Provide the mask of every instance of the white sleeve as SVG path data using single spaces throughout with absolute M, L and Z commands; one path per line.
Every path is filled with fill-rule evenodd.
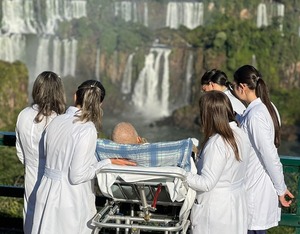
M 74 151 L 74 155 L 73 155 L 69 170 L 69 174 L 70 180 L 72 184 L 77 184 L 85 182 L 92 179 L 96 176 L 96 172 L 100 170 L 104 166 L 110 163 L 109 159 L 98 162 L 95 157 L 96 143 L 97 136 L 96 129 L 90 128 L 86 129 L 79 134 L 77 142 Z
M 277 149 L 274 144 L 274 140 L 272 132 L 273 127 L 273 123 L 269 121 L 264 117 L 264 113 L 256 113 L 256 115 L 249 119 L 248 124 L 248 132 L 250 140 L 255 150 L 257 155 L 260 157 L 267 172 L 270 177 L 279 196 L 284 194 L 287 188 L 284 181 L 283 169 L 278 153 Z
M 211 144 L 210 143 L 206 145 L 201 155 L 203 158 L 203 167 L 200 174 L 187 173 L 187 182 L 189 186 L 193 189 L 197 191 L 209 191 L 213 189 L 219 180 L 222 174 L 224 169 L 227 162 L 226 156 L 227 154 L 225 149 L 223 140 L 219 137 L 219 141 L 216 141 Z
M 19 118 L 18 118 L 15 130 L 16 138 L 16 150 L 17 156 L 21 162 L 23 165 L 24 163 L 24 157 L 22 147 L 20 140 L 19 132 L 18 127 Z

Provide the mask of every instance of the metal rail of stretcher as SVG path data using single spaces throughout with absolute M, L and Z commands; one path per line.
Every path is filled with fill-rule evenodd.
M 181 206 L 183 202 L 160 201 L 156 195 L 159 185 L 166 189 L 166 182 L 173 182 L 176 178 L 182 181 L 182 185 L 187 189 L 187 185 L 185 182 L 185 177 L 182 173 L 169 171 L 147 171 L 147 168 L 123 167 L 117 170 L 110 168 L 103 168 L 99 173 L 111 173 L 137 175 L 150 176 L 152 178 L 134 182 L 126 182 L 119 178 L 118 178 L 114 184 L 120 190 L 119 192 L 125 197 L 121 198 L 114 197 L 107 200 L 105 205 L 97 214 L 92 221 L 94 226 L 96 226 L 95 233 L 99 233 L 102 228 L 116 229 L 116 233 L 139 233 L 142 231 L 149 232 L 180 233 L 185 223 L 179 220 L 178 215 L 174 216 L 169 216 L 165 214 L 155 214 L 156 208 L 156 204 L 164 206 Z M 139 204 L 140 206 L 138 211 L 134 210 L 134 206 L 132 204 L 129 216 L 118 213 L 123 202 L 135 204 Z M 128 198 L 122 189 L 124 185 L 130 186 L 136 195 L 137 199 Z M 150 193 L 146 194 L 146 189 Z M 152 205 L 148 204 L 152 202 Z M 149 194 L 151 195 L 149 199 Z

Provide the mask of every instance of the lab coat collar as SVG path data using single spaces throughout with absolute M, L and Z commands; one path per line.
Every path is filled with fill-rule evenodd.
M 262 103 L 261 99 L 260 98 L 256 98 L 258 99 L 253 100 L 247 107 L 243 114 L 244 117 L 254 106 L 255 106 Z
M 81 110 L 80 109 L 74 106 L 69 106 L 71 107 L 68 107 L 67 111 L 66 109 L 66 114 L 73 115 L 77 112 Z

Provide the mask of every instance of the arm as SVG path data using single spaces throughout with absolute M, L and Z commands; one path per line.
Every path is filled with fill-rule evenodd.
M 17 123 L 15 130 L 16 136 L 16 150 L 17 156 L 21 162 L 23 165 L 24 163 L 24 157 L 22 147 L 20 140 L 19 132 L 18 127 L 18 120 Z
M 201 157 L 204 159 L 203 163 L 203 167 L 200 175 L 197 174 L 187 173 L 187 182 L 189 186 L 193 189 L 197 191 L 209 191 L 213 189 L 219 180 L 222 174 L 225 167 L 227 160 L 225 155 L 229 153 L 225 151 L 224 142 L 219 136 L 217 141 L 209 142 L 206 144 L 205 148 L 202 153 Z
M 257 155 L 262 162 L 265 168 L 273 183 L 278 195 L 281 196 L 286 192 L 287 188 L 284 181 L 283 169 L 280 160 L 277 150 L 274 144 L 274 133 L 272 132 L 273 128 L 272 122 L 268 121 L 264 115 L 267 113 L 256 113 L 256 115 L 252 117 L 249 121 L 248 126 L 248 132 L 250 140 L 255 150 Z
M 69 170 L 69 174 L 70 180 L 72 184 L 77 184 L 85 182 L 94 178 L 96 174 L 96 172 L 106 165 L 111 163 L 109 159 L 102 160 L 98 163 L 94 154 L 95 152 L 97 135 L 96 130 L 93 126 L 89 126 L 82 131 L 81 131 L 76 140 L 76 145 L 74 149 L 74 154 L 70 166 Z
M 137 164 L 125 159 L 104 159 L 98 162 L 97 162 L 95 154 L 97 134 L 96 129 L 90 126 L 85 129 L 81 131 L 77 138 L 73 158 L 70 165 L 69 171 L 70 179 L 71 183 L 76 184 L 82 183 L 92 179 L 96 176 L 97 172 L 103 167 L 108 164 L 126 165 L 130 165 L 132 166 Z

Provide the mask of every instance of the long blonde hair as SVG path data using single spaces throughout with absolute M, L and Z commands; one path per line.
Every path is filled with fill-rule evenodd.
M 83 82 L 78 88 L 76 92 L 76 98 L 75 105 L 80 107 L 81 112 L 75 116 L 79 119 L 75 120 L 78 121 L 86 122 L 90 121 L 94 123 L 96 128 L 98 131 L 100 130 L 102 125 L 102 121 L 103 111 L 101 107 L 101 103 L 103 102 L 105 95 L 105 89 L 102 84 L 98 81 L 94 80 L 88 80 L 84 82 Z

